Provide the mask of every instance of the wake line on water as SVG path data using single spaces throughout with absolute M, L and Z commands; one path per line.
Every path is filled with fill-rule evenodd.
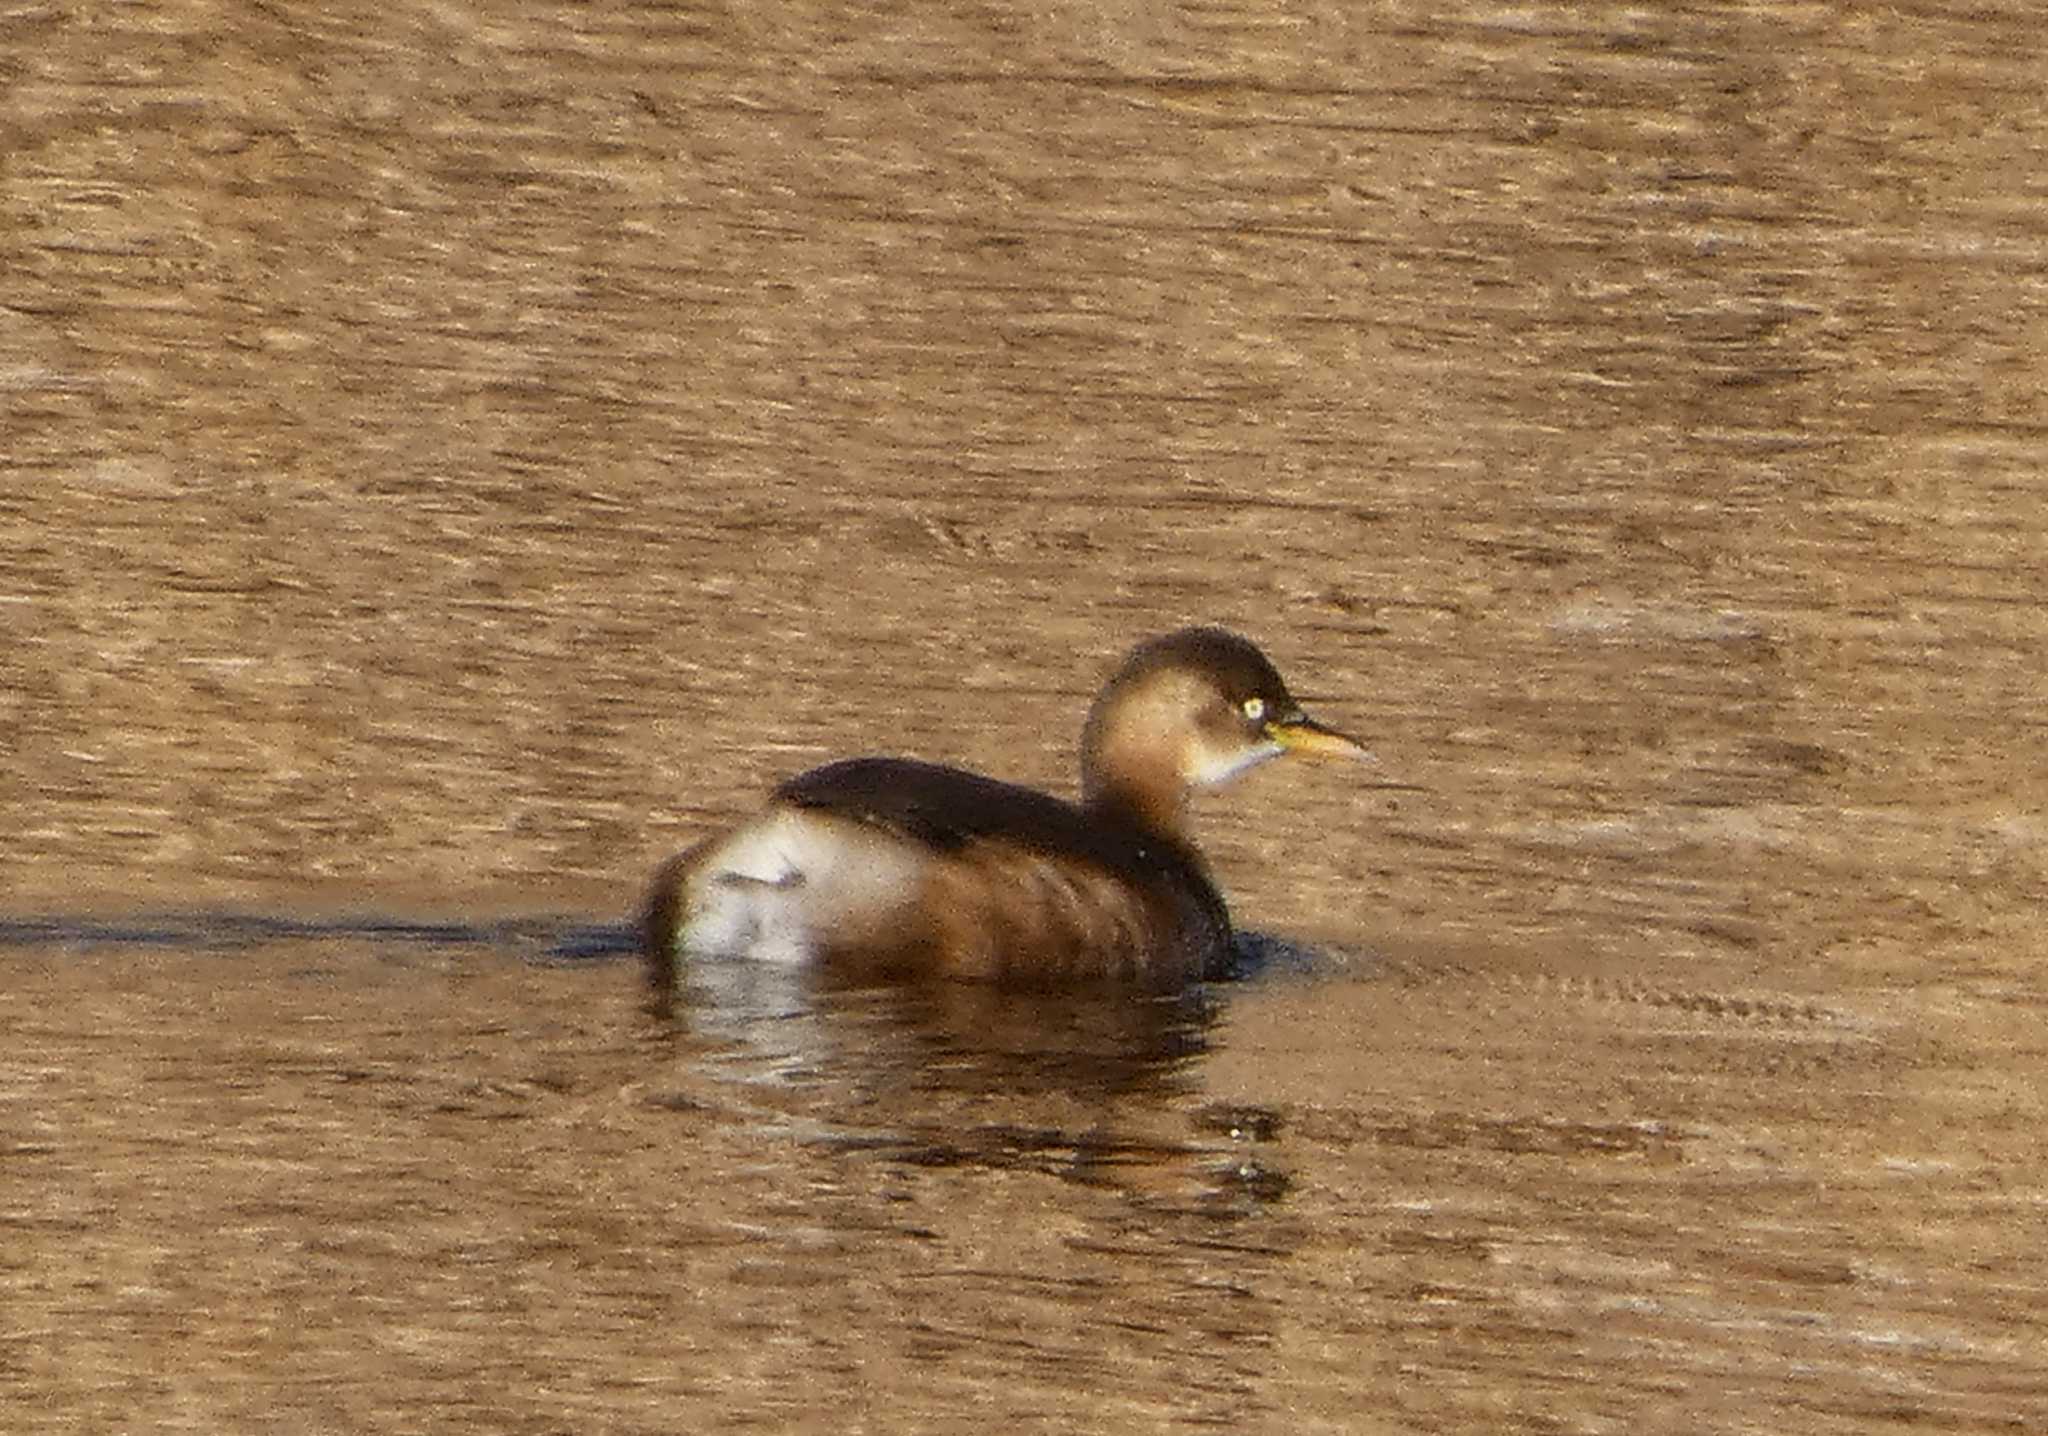
M 444 947 L 472 946 L 514 951 L 536 961 L 573 962 L 624 956 L 638 951 L 637 928 L 624 922 L 599 923 L 568 916 L 527 916 L 482 922 L 430 921 L 378 914 L 308 917 L 246 912 L 194 910 L 144 913 L 111 919 L 51 914 L 0 918 L 0 947 L 30 948 L 141 947 L 175 950 L 225 952 L 290 941 L 349 939 Z
M 532 915 L 484 921 L 424 920 L 386 914 L 311 916 L 196 909 L 143 912 L 112 919 L 50 913 L 0 918 L 0 948 L 75 950 L 112 947 L 219 953 L 240 951 L 277 943 L 341 939 L 426 947 L 466 947 L 514 953 L 526 961 L 569 964 L 639 956 L 639 925 L 625 922 L 598 922 L 572 915 Z M 1228 983 L 1283 974 L 1305 975 L 1327 969 L 1329 953 L 1279 936 L 1241 929 L 1233 933 L 1232 962 L 1217 978 Z

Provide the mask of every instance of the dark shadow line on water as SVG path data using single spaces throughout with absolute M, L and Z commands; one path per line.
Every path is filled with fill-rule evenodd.
M 571 962 L 612 958 L 638 951 L 636 927 L 627 923 L 597 923 L 565 916 L 531 916 L 484 922 L 426 921 L 376 914 L 311 917 L 239 912 L 149 912 L 115 920 L 59 915 L 0 917 L 0 948 L 142 947 L 194 951 L 234 951 L 281 941 L 352 939 L 442 947 L 475 946 L 516 952 L 534 961 Z
M 376 913 L 332 916 L 294 916 L 270 913 L 191 910 L 141 913 L 116 919 L 50 914 L 0 918 L 0 948 L 58 948 L 128 947 L 201 952 L 231 952 L 277 942 L 346 939 L 444 948 L 474 947 L 514 953 L 529 961 L 567 964 L 637 956 L 641 948 L 637 923 L 597 922 L 567 915 L 532 915 L 479 922 L 421 920 Z M 1234 934 L 1230 959 L 1210 980 L 1233 984 L 1268 976 L 1311 974 L 1327 968 L 1328 953 L 1281 936 L 1240 929 Z

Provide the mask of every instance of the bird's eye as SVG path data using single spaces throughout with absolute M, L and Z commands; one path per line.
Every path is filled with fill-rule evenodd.
M 1243 701 L 1240 707 L 1246 718 L 1254 722 L 1262 721 L 1266 713 L 1267 705 L 1263 698 L 1254 696 Z

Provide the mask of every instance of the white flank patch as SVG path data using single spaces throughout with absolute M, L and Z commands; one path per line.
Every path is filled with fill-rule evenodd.
M 775 809 L 739 828 L 710 852 L 691 875 L 679 947 L 687 956 L 740 957 L 779 963 L 801 963 L 813 958 L 824 940 L 855 941 L 882 939 L 904 927 L 919 892 L 926 856 L 916 845 L 853 821 L 792 809 Z

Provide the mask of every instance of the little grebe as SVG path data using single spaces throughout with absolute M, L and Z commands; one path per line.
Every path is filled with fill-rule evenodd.
M 826 963 L 834 972 L 878 976 L 922 972 L 1031 986 L 1109 977 L 1167 990 L 1221 971 L 1231 954 L 1228 913 L 1183 825 L 1185 798 L 1282 753 L 1369 758 L 1361 744 L 1308 718 L 1259 649 L 1222 628 L 1188 628 L 1139 644 L 1110 679 L 1088 712 L 1082 739 L 1080 804 L 951 767 L 898 758 L 860 757 L 817 767 L 783 783 L 758 815 L 696 844 L 659 869 L 645 909 L 642 938 L 651 981 L 660 996 L 673 992 L 679 958 L 740 956 Z

